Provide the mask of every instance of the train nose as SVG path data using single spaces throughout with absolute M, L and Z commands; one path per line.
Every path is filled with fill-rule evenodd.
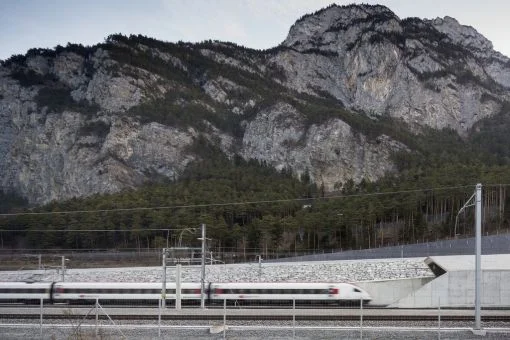
M 371 295 L 366 292 L 365 291 L 362 295 L 362 298 L 363 300 L 368 302 L 372 300 L 372 299 Z

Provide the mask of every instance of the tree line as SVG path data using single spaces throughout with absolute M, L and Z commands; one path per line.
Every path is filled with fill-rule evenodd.
M 508 185 L 498 183 L 510 183 L 510 168 L 505 165 L 485 166 L 481 164 L 446 163 L 436 168 L 413 167 L 396 175 L 389 175 L 375 182 L 363 181 L 357 184 L 351 181 L 344 183 L 342 192 L 326 194 L 306 177 L 297 179 L 288 168 L 279 172 L 263 162 L 245 160 L 239 157 L 230 159 L 211 149 L 208 155 L 214 155 L 190 166 L 179 180 L 151 184 L 135 190 L 127 190 L 117 194 L 101 195 L 53 203 L 28 211 L 49 214 L 0 216 L 1 248 L 72 249 L 133 249 L 160 248 L 177 244 L 181 232 L 186 228 L 196 228 L 202 223 L 207 224 L 210 249 L 227 249 L 240 252 L 291 252 L 358 249 L 430 241 L 445 238 L 469 236 L 473 234 L 473 210 L 457 217 L 457 213 L 474 191 L 474 185 L 479 182 L 484 183 L 484 234 L 508 231 L 510 216 L 506 207 L 509 202 Z M 191 233 L 182 233 L 182 243 L 189 246 L 200 246 L 196 236 Z M 23 212 L 25 208 L 11 204 L 2 211 Z

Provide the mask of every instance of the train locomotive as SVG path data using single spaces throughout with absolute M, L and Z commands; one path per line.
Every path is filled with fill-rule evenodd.
M 133 303 L 137 302 L 156 303 L 162 299 L 162 283 L 134 283 L 90 282 L 0 282 L 0 303 L 39 303 L 41 299 L 46 303 L 84 303 L 98 300 L 102 303 Z M 293 301 L 297 303 L 330 303 L 345 304 L 349 303 L 360 304 L 368 304 L 371 299 L 370 294 L 358 286 L 347 283 L 273 283 L 251 282 L 223 283 L 210 282 L 205 284 L 204 295 L 205 303 L 210 304 L 227 302 L 246 303 L 283 303 Z M 183 303 L 191 303 L 200 301 L 202 296 L 200 283 L 181 283 L 180 296 Z M 166 286 L 165 300 L 169 303 L 173 303 L 177 298 L 176 284 L 169 282 Z

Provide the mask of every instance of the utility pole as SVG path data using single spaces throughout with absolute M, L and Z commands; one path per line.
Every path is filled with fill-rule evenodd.
M 201 267 L 201 308 L 205 310 L 205 259 L 206 253 L 205 255 L 206 234 L 206 226 L 205 224 L 201 224 L 202 238 L 201 236 L 202 246 Z
M 257 255 L 258 259 L 259 268 L 259 272 L 258 273 L 259 279 L 261 278 L 262 270 L 262 257 L 261 255 Z
M 476 223 L 475 233 L 476 237 L 476 254 L 475 277 L 476 275 L 475 284 L 475 330 L 481 330 L 481 277 L 482 279 L 481 270 L 481 215 L 482 211 L 481 207 L 482 195 L 481 191 L 482 189 L 482 185 L 477 183 L 476 188 L 476 198 L 475 202 L 476 206 L 476 213 L 475 217 Z
M 182 264 L 178 263 L 176 265 L 176 275 L 175 273 L 176 279 L 176 296 L 175 309 L 177 310 L 181 310 L 181 265 Z
M 166 258 L 167 248 L 163 248 L 162 253 L 162 270 L 163 268 L 162 275 L 162 284 L 161 297 L 162 301 L 161 306 L 162 308 L 166 308 Z
M 475 327 L 473 328 L 473 332 L 478 335 L 485 335 L 485 331 L 481 330 L 481 283 L 482 279 L 481 262 L 481 225 L 482 211 L 481 207 L 482 201 L 482 184 L 477 183 L 475 192 L 458 212 L 455 223 L 454 236 L 456 239 L 457 235 L 458 216 L 466 207 L 475 206 Z M 470 202 L 474 199 L 474 203 L 470 204 Z
M 62 256 L 61 259 L 61 264 L 62 278 L 62 282 L 66 281 L 65 280 L 65 270 L 66 266 L 65 265 L 65 260 L 66 262 L 65 256 Z

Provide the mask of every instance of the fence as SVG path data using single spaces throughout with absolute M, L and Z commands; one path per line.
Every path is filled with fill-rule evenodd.
M 268 251 L 267 256 L 258 253 L 223 250 L 219 252 L 208 252 L 207 259 L 208 264 L 211 257 L 216 261 L 227 263 L 258 262 L 261 255 L 265 262 L 287 262 L 347 260 L 368 259 L 403 258 L 433 256 L 474 254 L 474 248 L 475 242 L 474 238 L 462 238 L 385 247 L 366 249 L 351 250 L 305 251 L 293 253 L 283 253 L 276 251 Z M 67 267 L 81 268 L 92 267 L 147 266 L 157 266 L 161 264 L 161 249 L 152 249 L 140 251 L 130 250 L 118 251 L 93 249 L 89 251 L 55 250 L 20 249 L 16 250 L 10 249 L 0 249 L 0 270 L 37 269 L 47 269 L 60 267 L 62 255 L 69 260 Z M 510 252 L 510 233 L 496 235 L 487 235 L 482 237 L 482 254 L 501 254 Z
M 432 339 L 451 338 L 476 339 L 481 334 L 485 334 L 490 338 L 507 338 L 510 334 L 510 318 L 507 310 L 484 310 L 482 315 L 483 329 L 474 332 L 473 310 L 469 308 L 459 309 L 442 309 L 440 303 L 434 308 L 422 310 L 404 310 L 368 307 L 360 303 L 351 306 L 319 305 L 308 305 L 292 300 L 284 304 L 268 306 L 267 304 L 245 304 L 230 300 L 204 309 L 189 306 L 179 310 L 173 307 L 161 308 L 161 302 L 156 306 L 129 305 L 130 307 L 113 307 L 98 300 L 91 304 L 79 307 L 71 305 L 47 305 L 41 300 L 38 306 L 18 308 L 4 306 L 0 308 L 2 319 L 0 327 L 4 339 L 153 339 L 158 338 L 171 339 L 233 339 L 242 338 L 263 339 L 379 339 L 383 338 L 402 339 Z M 15 317 L 16 322 L 7 322 Z M 4 319 L 9 314 L 9 320 Z

